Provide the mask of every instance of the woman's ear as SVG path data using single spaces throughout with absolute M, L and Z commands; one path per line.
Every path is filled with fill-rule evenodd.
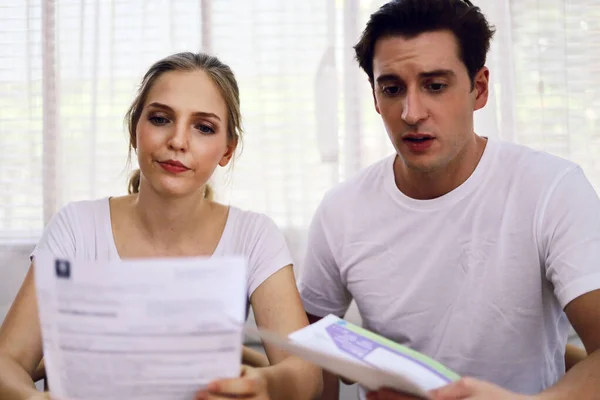
M 238 142 L 238 138 L 237 137 L 234 139 L 230 140 L 227 146 L 226 150 L 224 154 L 219 162 L 220 167 L 225 167 L 230 161 L 234 154 L 237 147 Z
M 133 132 L 130 132 L 130 145 L 134 152 L 137 152 L 137 134 L 134 130 Z

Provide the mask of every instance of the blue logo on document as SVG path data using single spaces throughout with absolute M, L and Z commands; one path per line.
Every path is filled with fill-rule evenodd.
M 57 259 L 55 262 L 55 272 L 57 277 L 69 279 L 70 278 L 71 268 L 70 262 L 66 260 L 61 260 Z

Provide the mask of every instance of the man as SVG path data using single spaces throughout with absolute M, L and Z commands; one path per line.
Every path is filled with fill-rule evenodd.
M 489 72 L 484 63 L 493 32 L 482 13 L 467 0 L 400 0 L 389 2 L 372 15 L 355 49 L 358 61 L 371 83 L 375 109 L 380 115 L 397 154 L 374 164 L 326 194 L 311 223 L 304 268 L 300 272 L 299 285 L 306 310 L 313 322 L 330 313 L 343 316 L 354 297 L 366 328 L 437 359 L 466 378 L 431 394 L 433 399 L 517 399 L 540 394 L 540 398 L 586 399 L 600 397 L 600 200 L 577 164 L 531 149 L 479 136 L 474 132 L 473 113 L 487 104 Z M 565 375 L 564 351 L 570 322 L 583 342 L 589 355 Z M 383 391 L 370 394 L 371 399 L 403 399 L 401 394 Z M 336 390 L 337 380 L 326 375 L 326 391 Z

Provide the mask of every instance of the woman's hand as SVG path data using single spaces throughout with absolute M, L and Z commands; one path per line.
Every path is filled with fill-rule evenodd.
M 232 399 L 265 400 L 270 400 L 268 392 L 267 382 L 265 378 L 258 369 L 243 365 L 241 376 L 238 378 L 218 380 L 209 384 L 206 390 L 197 393 L 196 400 L 209 400 Z
M 27 400 L 60 400 L 60 399 L 52 395 L 48 392 L 40 392 L 38 393 L 33 395 L 27 398 Z

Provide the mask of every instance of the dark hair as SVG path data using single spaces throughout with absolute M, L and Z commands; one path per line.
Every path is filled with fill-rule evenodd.
M 206 72 L 220 90 L 227 107 L 227 115 L 228 139 L 237 143 L 241 140 L 242 127 L 238 84 L 231 69 L 216 57 L 201 53 L 184 52 L 171 55 L 153 64 L 143 78 L 137 95 L 130 106 L 125 118 L 129 134 L 129 156 L 136 145 L 136 128 L 149 92 L 158 78 L 167 71 L 190 71 L 201 70 Z M 133 172 L 129 181 L 128 190 L 129 194 L 139 192 L 141 174 L 139 168 Z M 204 194 L 205 198 L 212 199 L 214 193 L 207 183 Z
M 425 32 L 448 30 L 452 32 L 457 40 L 460 58 L 466 67 L 469 77 L 473 83 L 476 74 L 485 64 L 487 53 L 495 30 L 487 21 L 480 9 L 467 0 L 392 0 L 382 6 L 374 13 L 370 17 L 358 43 L 354 47 L 358 63 L 373 83 L 373 61 L 375 45 L 378 40 L 384 37 L 395 36 L 401 36 L 411 38 Z

